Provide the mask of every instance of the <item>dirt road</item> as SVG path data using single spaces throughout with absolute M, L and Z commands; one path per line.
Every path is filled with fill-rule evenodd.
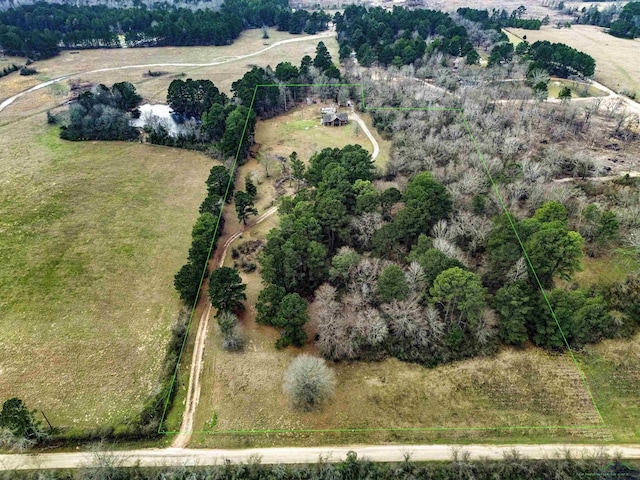
M 363 120 L 357 114 L 352 108 L 350 114 L 356 121 L 360 127 L 372 143 L 374 148 L 371 157 L 372 163 L 376 159 L 379 154 L 379 144 L 371 133 Z
M 239 450 L 197 449 L 181 449 L 177 448 L 132 450 L 116 452 L 104 452 L 104 455 L 115 455 L 113 464 L 121 466 L 192 466 L 219 465 L 228 460 L 233 463 L 245 463 L 259 456 L 262 464 L 288 464 L 317 463 L 320 457 L 330 462 L 337 462 L 345 459 L 348 451 L 355 451 L 359 457 L 378 462 L 402 462 L 408 453 L 412 461 L 450 461 L 454 451 L 467 452 L 470 460 L 487 459 L 498 460 L 503 459 L 504 455 L 516 451 L 524 458 L 539 459 L 563 457 L 568 451 L 574 459 L 604 451 L 611 456 L 616 454 L 625 459 L 640 459 L 640 445 L 631 445 L 602 447 L 598 445 L 469 445 L 465 446 L 447 445 L 386 445 L 375 446 L 272 448 Z M 12 455 L 0 455 L 0 470 L 51 469 L 68 469 L 85 467 L 94 460 L 96 453 L 84 452 L 80 453 L 48 453 L 33 455 L 20 454 Z
M 182 448 L 186 447 L 191 437 L 193 430 L 193 424 L 197 406 L 199 402 L 201 389 L 200 377 L 202 369 L 206 337 L 207 335 L 210 316 L 212 306 L 207 297 L 207 292 L 201 291 L 200 298 L 204 298 L 207 306 L 200 320 L 195 341 L 195 346 L 192 356 L 188 390 L 184 414 L 180 430 L 172 443 L 172 448 Z M 229 248 L 236 239 L 277 212 L 277 207 L 271 207 L 241 229 L 234 233 L 226 240 L 221 249 L 214 253 L 214 267 L 217 268 L 223 266 Z

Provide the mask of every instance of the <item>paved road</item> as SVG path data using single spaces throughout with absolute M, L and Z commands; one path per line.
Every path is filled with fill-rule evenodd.
M 196 466 L 223 464 L 227 459 L 234 463 L 246 462 L 258 456 L 263 464 L 284 464 L 317 463 L 320 457 L 328 461 L 337 462 L 345 459 L 347 452 L 356 451 L 359 457 L 379 462 L 402 462 L 407 453 L 413 461 L 442 461 L 451 460 L 454 450 L 467 451 L 471 460 L 486 459 L 500 460 L 507 454 L 516 450 L 524 457 L 532 459 L 555 458 L 569 452 L 575 458 L 604 451 L 611 455 L 617 454 L 624 459 L 640 459 L 640 445 L 615 446 L 603 447 L 596 445 L 516 445 L 500 446 L 478 445 L 463 446 L 443 445 L 407 445 L 403 446 L 371 446 L 251 449 L 243 450 L 225 450 L 183 449 L 177 448 L 132 450 L 115 453 L 119 466 L 177 466 L 181 465 Z M 33 455 L 18 454 L 14 455 L 0 455 L 0 470 L 49 469 L 63 469 L 81 468 L 90 464 L 95 454 L 85 452 L 81 453 L 48 453 Z

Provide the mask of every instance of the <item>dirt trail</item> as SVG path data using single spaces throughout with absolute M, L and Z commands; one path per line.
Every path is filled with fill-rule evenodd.
M 200 320 L 195 341 L 195 345 L 192 357 L 187 397 L 183 419 L 179 433 L 172 443 L 172 448 L 185 448 L 190 440 L 197 406 L 200 398 L 201 386 L 200 378 L 202 370 L 205 346 L 211 310 L 212 306 L 207 297 L 207 292 L 201 291 L 199 296 L 205 300 L 207 306 Z M 214 268 L 223 267 L 229 248 L 234 241 L 255 226 L 259 224 L 277 212 L 277 207 L 274 206 L 264 212 L 241 229 L 234 233 L 226 240 L 221 249 L 215 252 L 213 258 Z
M 629 171 L 627 172 L 621 172 L 617 175 L 604 176 L 596 177 L 586 177 L 586 180 L 595 181 L 609 181 L 621 178 L 628 174 L 632 178 L 640 177 L 640 172 L 636 171 Z M 556 183 L 566 183 L 575 181 L 583 179 L 579 177 L 565 177 L 567 178 L 555 179 L 551 180 Z
M 242 55 L 234 56 L 225 56 L 217 58 L 215 61 L 207 63 L 165 63 L 143 64 L 118 66 L 86 71 L 81 71 L 59 77 L 37 85 L 13 96 L 5 100 L 0 103 L 0 112 L 1 112 L 19 98 L 30 93 L 46 87 L 52 84 L 75 76 L 82 75 L 137 68 L 178 67 L 205 67 L 221 65 L 255 56 L 282 45 L 290 43 L 326 38 L 335 34 L 335 27 L 332 25 L 328 31 L 313 35 L 308 35 L 297 38 L 278 41 L 264 48 L 254 52 Z

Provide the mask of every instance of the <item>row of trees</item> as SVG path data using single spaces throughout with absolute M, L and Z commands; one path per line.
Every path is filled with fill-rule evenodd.
M 203 9 L 195 11 L 188 9 L 171 7 L 148 9 L 144 4 L 133 8 L 109 8 L 103 5 L 88 6 L 39 2 L 32 5 L 23 5 L 0 12 L 0 45 L 6 53 L 36 59 L 53 57 L 63 48 L 121 47 L 119 35 L 124 35 L 127 46 L 166 45 L 223 45 L 231 43 L 245 29 L 272 25 L 295 34 L 304 31 L 311 33 L 326 30 L 329 17 L 323 12 L 310 13 L 303 10 L 292 13 L 286 0 L 226 0 L 218 11 Z
M 600 451 L 592 455 L 577 457 L 569 452 L 557 458 L 541 460 L 531 460 L 515 451 L 506 453 L 502 460 L 471 460 L 464 448 L 460 450 L 453 450 L 449 460 L 438 462 L 414 462 L 408 452 L 404 461 L 395 463 L 374 462 L 353 452 L 347 453 L 345 460 L 333 463 L 319 457 L 317 464 L 293 465 L 266 465 L 257 460 L 236 464 L 229 463 L 208 467 L 168 467 L 151 469 L 142 466 L 122 467 L 124 457 L 114 452 L 107 455 L 97 455 L 83 468 L 72 473 L 62 470 L 36 470 L 24 475 L 25 479 L 63 480 L 91 478 L 97 480 L 127 479 L 152 480 L 160 477 L 167 480 L 179 480 L 186 477 L 196 480 L 214 479 L 219 480 L 249 479 L 254 480 L 325 480 L 329 479 L 344 480 L 372 479 L 381 480 L 411 480 L 417 478 L 428 480 L 484 480 L 503 479 L 536 480 L 542 478 L 575 479 L 584 477 L 599 480 L 637 480 L 638 461 L 624 461 L 611 457 Z
M 539 30 L 544 21 L 536 19 L 528 19 L 522 18 L 526 11 L 525 7 L 521 5 L 516 9 L 512 11 L 510 15 L 503 8 L 502 10 L 494 9 L 490 12 L 486 9 L 482 10 L 468 7 L 457 8 L 457 14 L 466 19 L 475 22 L 480 23 L 484 29 L 492 29 L 499 31 L 505 27 L 521 28 L 531 30 Z M 548 24 L 548 17 L 546 21 Z
M 192 230 L 192 244 L 189 251 L 187 263 L 183 266 L 175 276 L 174 285 L 185 305 L 192 305 L 197 299 L 201 282 L 207 273 L 207 261 L 214 248 L 217 240 L 223 232 L 224 224 L 224 218 L 221 214 L 224 199 L 230 203 L 233 192 L 233 178 L 224 166 L 218 165 L 212 168 L 206 182 L 207 186 L 207 196 L 200 206 L 200 215 Z
M 456 56 L 464 56 L 474 49 L 468 40 L 466 29 L 462 26 L 456 24 L 448 14 L 438 11 L 421 9 L 413 10 L 395 7 L 390 11 L 377 7 L 368 9 L 360 6 L 351 5 L 346 7 L 343 14 L 337 13 L 334 17 L 340 45 L 340 58 L 346 58 L 354 51 L 360 64 L 367 67 L 376 61 L 384 65 L 394 64 L 399 65 L 408 65 L 422 57 L 427 50 L 438 50 Z M 438 37 L 428 45 L 425 40 Z

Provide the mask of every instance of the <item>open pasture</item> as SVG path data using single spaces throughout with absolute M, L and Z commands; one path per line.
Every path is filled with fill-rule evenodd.
M 213 161 L 202 154 L 125 142 L 68 142 L 58 139 L 58 128 L 47 125 L 43 114 L 0 127 L 0 286 L 0 400 L 18 395 L 31 408 L 43 410 L 54 426 L 81 430 L 122 424 L 131 421 L 157 387 L 170 329 L 181 307 L 173 285 L 173 276 L 185 260 L 190 241 L 190 231 L 205 193 L 204 180 Z
M 563 43 L 592 56 L 596 62 L 594 79 L 619 93 L 625 91 L 634 92 L 640 96 L 640 65 L 637 60 L 640 56 L 640 39 L 631 40 L 618 38 L 605 33 L 601 27 L 585 25 L 574 25 L 570 28 L 559 29 L 549 26 L 543 26 L 539 31 L 510 28 L 510 32 L 521 38 L 525 35 L 530 43 L 540 40 L 547 40 L 553 43 Z
M 287 158 L 295 150 L 303 161 L 307 162 L 314 153 L 326 148 L 341 148 L 350 144 L 359 144 L 369 152 L 373 152 L 373 146 L 371 142 L 352 117 L 347 125 L 338 127 L 324 126 L 320 123 L 321 117 L 320 108 L 327 105 L 319 103 L 310 105 L 300 105 L 286 113 L 258 123 L 256 127 L 256 142 L 259 148 L 260 155 L 279 156 Z M 380 153 L 375 163 L 381 167 L 387 162 L 390 154 L 391 142 L 381 138 L 377 131 L 373 128 L 369 117 L 365 114 L 360 114 L 380 146 Z M 341 112 L 348 109 L 340 109 Z
M 231 84 L 254 66 L 264 67 L 286 61 L 299 65 L 301 58 L 305 55 L 314 56 L 317 43 L 323 40 L 334 59 L 338 59 L 337 42 L 333 37 L 305 39 L 301 36 L 270 30 L 268 40 L 263 40 L 261 30 L 247 30 L 232 44 L 227 46 L 100 49 L 63 51 L 59 56 L 33 64 L 40 74 L 33 76 L 20 76 L 17 72 L 0 79 L 0 101 L 45 81 L 67 75 L 74 75 L 70 79 L 60 82 L 68 87 L 72 82 L 110 84 L 122 81 L 130 81 L 147 102 L 165 104 L 168 85 L 176 78 L 210 79 L 223 91 L 230 94 Z M 34 95 L 46 92 L 55 105 L 63 103 L 74 92 L 68 92 L 61 96 L 57 87 L 47 87 L 42 90 L 28 94 L 17 100 L 0 115 L 0 125 L 14 116 L 20 117 L 43 112 L 42 101 L 34 101 Z M 162 66 L 157 64 L 204 64 L 215 63 L 209 66 Z M 150 71 L 164 73 L 156 77 L 145 75 Z M 97 70 L 118 68 L 116 70 L 88 73 Z M 294 41 L 273 46 L 277 41 Z M 143 65 L 158 65 L 147 67 Z

